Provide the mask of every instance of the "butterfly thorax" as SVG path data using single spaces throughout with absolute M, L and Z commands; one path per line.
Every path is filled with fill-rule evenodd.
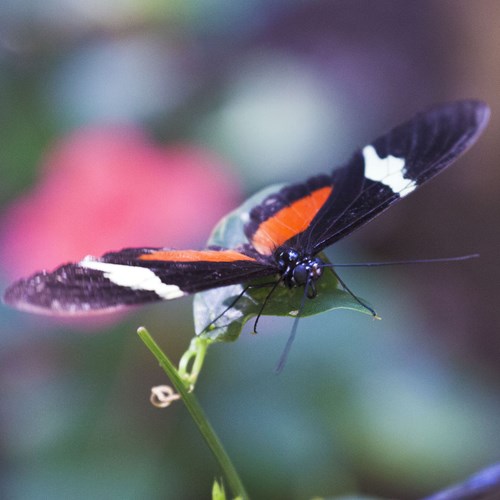
M 290 288 L 307 285 L 311 285 L 311 290 L 314 290 L 313 283 L 321 277 L 323 271 L 324 263 L 320 258 L 308 255 L 304 255 L 292 248 L 282 247 L 275 252 L 275 257 L 279 270 L 281 276 L 285 285 Z

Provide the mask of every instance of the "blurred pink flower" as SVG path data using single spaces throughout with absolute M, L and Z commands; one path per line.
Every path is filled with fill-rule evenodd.
M 39 183 L 9 207 L 0 222 L 0 257 L 3 268 L 10 278 L 16 278 L 41 269 L 52 269 L 63 262 L 76 261 L 89 254 L 96 255 L 130 246 L 199 247 L 208 236 L 214 223 L 235 205 L 239 194 L 236 184 L 221 160 L 210 151 L 188 145 L 162 147 L 151 143 L 140 130 L 132 128 L 101 128 L 80 130 L 64 138 L 49 153 L 43 164 Z

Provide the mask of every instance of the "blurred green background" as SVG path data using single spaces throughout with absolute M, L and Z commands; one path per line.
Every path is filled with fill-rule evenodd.
M 470 97 L 486 100 L 492 107 L 492 122 L 477 145 L 452 169 L 329 252 L 333 263 L 439 257 L 479 252 L 482 259 L 464 263 L 380 269 L 353 269 L 341 273 L 352 289 L 375 306 L 383 321 L 346 311 L 303 319 L 285 371 L 278 377 L 272 373 L 292 325 L 287 319 L 262 318 L 259 335 L 243 334 L 237 342 L 211 347 L 196 392 L 232 457 L 253 499 L 299 499 L 355 493 L 403 499 L 417 498 L 459 480 L 500 458 L 500 321 L 497 290 L 499 281 L 500 147 L 500 3 L 495 0 L 428 0 L 244 1 L 217 0 L 193 1 L 111 0 L 103 2 L 4 0 L 0 5 L 0 280 L 2 291 L 11 279 L 69 260 L 126 246 L 202 247 L 217 219 L 259 188 L 275 182 L 299 181 L 315 172 L 326 172 L 347 159 L 352 151 L 413 114 L 437 102 Z M 181 403 L 161 412 L 148 403 L 150 387 L 166 382 L 163 374 L 134 332 L 144 323 L 173 360 L 178 360 L 193 334 L 191 300 L 184 300 L 137 309 L 133 314 L 105 321 L 67 322 L 23 314 L 1 306 L 0 365 L 0 498 L 16 499 L 208 498 L 213 479 L 221 473 Z

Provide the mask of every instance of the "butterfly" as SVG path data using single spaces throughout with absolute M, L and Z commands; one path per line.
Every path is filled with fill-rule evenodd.
M 14 283 L 6 290 L 3 299 L 6 304 L 25 311 L 55 315 L 80 315 L 117 310 L 129 306 L 164 300 L 169 300 L 219 287 L 249 283 L 260 278 L 272 279 L 275 286 L 282 284 L 288 288 L 305 287 L 304 297 L 315 298 L 317 282 L 328 267 L 319 255 L 322 250 L 340 240 L 381 213 L 447 167 L 473 144 L 486 126 L 489 116 L 489 107 L 480 101 L 464 100 L 438 106 L 419 114 L 356 152 L 346 164 L 330 173 L 311 177 L 304 182 L 289 185 L 268 196 L 248 212 L 244 230 L 247 241 L 236 248 L 209 247 L 202 250 L 177 250 L 166 248 L 129 248 L 107 253 L 98 258 L 89 256 L 77 263 L 64 264 L 51 272 L 42 271 Z

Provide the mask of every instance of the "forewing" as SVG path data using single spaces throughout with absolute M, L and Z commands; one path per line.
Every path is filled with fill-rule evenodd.
M 88 257 L 80 262 L 63 265 L 52 272 L 40 272 L 26 279 L 19 280 L 7 289 L 4 296 L 5 303 L 22 310 L 53 315 L 72 315 L 108 312 L 129 306 L 162 300 L 169 300 L 208 289 L 240 283 L 276 273 L 276 268 L 241 251 L 213 248 L 201 251 L 187 250 L 181 251 L 165 249 L 127 249 L 117 252 L 108 253 L 99 258 Z
M 442 105 L 417 115 L 409 121 L 399 126 L 356 153 L 348 164 L 339 170 L 344 171 L 357 171 L 362 167 L 364 171 L 364 183 L 359 195 L 341 215 L 328 210 L 328 205 L 317 214 L 310 227 L 303 236 L 303 244 L 307 244 L 310 253 L 317 253 L 327 246 L 342 238 L 375 217 L 394 203 L 408 195 L 425 182 L 443 170 L 468 149 L 477 139 L 487 124 L 489 116 L 489 109 L 487 105 L 478 101 L 467 100 Z
M 336 215 L 340 217 L 345 211 L 359 196 L 363 185 L 363 165 L 353 165 L 353 168 L 336 170 L 332 175 L 321 175 L 310 178 L 305 182 L 284 187 L 279 191 L 265 198 L 263 202 L 252 209 L 249 215 L 249 221 L 245 227 L 245 233 L 251 245 L 262 255 L 271 255 L 275 249 L 283 245 L 296 247 L 307 252 L 307 235 L 313 232 L 320 213 L 327 213 L 330 219 Z M 297 240 L 302 238 L 301 244 L 296 246 Z

